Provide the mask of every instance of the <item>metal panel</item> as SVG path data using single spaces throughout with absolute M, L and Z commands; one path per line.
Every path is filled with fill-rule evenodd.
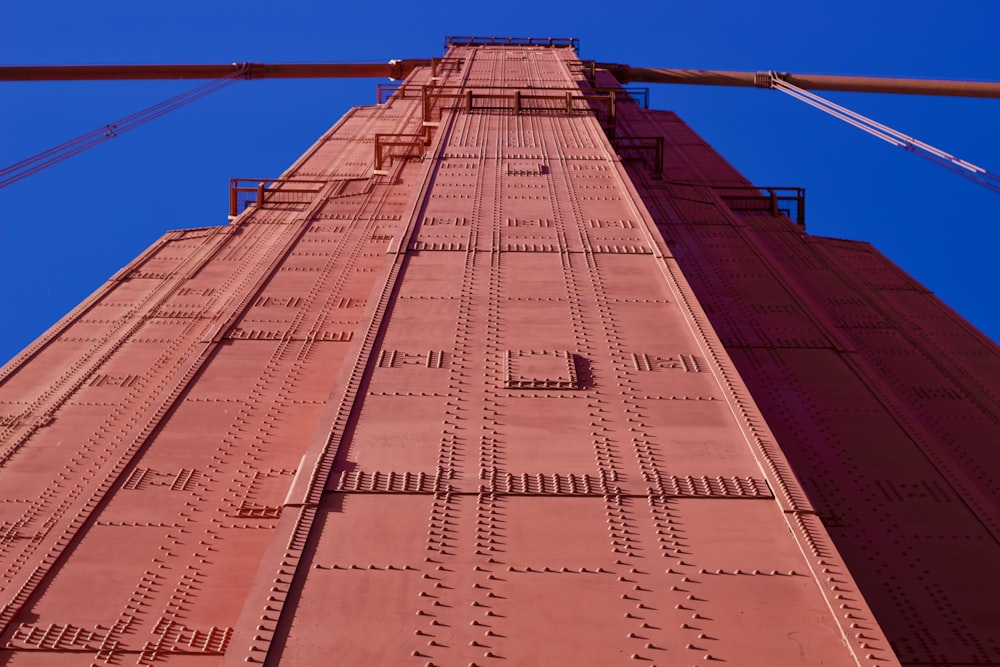
M 735 206 L 723 194 L 756 190 L 671 113 L 645 111 L 622 95 L 613 109 L 543 99 L 583 80 L 571 41 L 453 40 L 447 61 L 417 68 L 384 104 L 351 111 L 225 229 L 171 232 L 1 372 L 0 563 L 4 570 L 2 658 L 11 664 L 308 663 L 336 658 L 345 664 L 593 664 L 897 665 L 877 618 L 907 662 L 993 664 L 999 651 L 990 636 L 997 470 L 988 445 L 996 394 L 995 352 L 878 254 L 858 244 L 814 239 L 782 216 Z M 643 149 L 608 139 L 612 114 L 616 136 L 653 138 Z M 472 90 L 475 104 L 424 90 Z M 313 184 L 301 192 L 280 191 L 292 175 Z M 616 85 L 601 71 L 595 85 Z
M 997 348 L 867 244 L 810 237 L 784 217 L 725 211 L 712 189 L 731 180 L 731 170 L 723 161 L 691 156 L 687 145 L 678 147 L 666 170 L 692 185 L 661 187 L 630 163 L 629 169 L 706 311 L 782 447 L 811 501 L 868 599 L 904 664 L 998 663 L 1000 656 L 982 600 L 992 596 L 993 580 L 969 574 L 987 571 L 998 555 L 994 546 L 998 528 L 997 460 L 989 443 L 996 442 Z M 951 620 L 946 629 L 941 622 L 944 608 Z

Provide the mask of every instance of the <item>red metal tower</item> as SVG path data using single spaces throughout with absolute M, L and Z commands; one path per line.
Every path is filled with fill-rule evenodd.
M 526 665 L 695 664 L 784 665 L 997 665 L 998 470 L 1000 357 L 992 344 L 868 245 L 806 235 L 800 191 L 753 187 L 672 113 L 647 110 L 607 72 L 577 60 L 574 41 L 454 38 L 445 58 L 416 67 L 382 105 L 354 108 L 278 179 L 234 180 L 231 225 L 170 232 L 0 371 L 2 661 L 21 664 L 175 664 Z

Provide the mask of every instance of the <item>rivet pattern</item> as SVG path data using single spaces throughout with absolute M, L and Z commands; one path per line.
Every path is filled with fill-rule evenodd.
M 812 237 L 785 217 L 672 113 L 642 110 L 604 71 L 594 73 L 564 46 L 458 45 L 432 68 L 419 68 L 379 105 L 353 109 L 284 174 L 321 185 L 247 210 L 226 227 L 171 231 L 0 373 L 0 569 L 6 582 L 0 603 L 1 644 L 14 661 L 77 659 L 94 664 L 185 662 L 306 665 L 334 655 L 345 664 L 801 664 L 862 665 L 995 663 L 1000 647 L 988 629 L 997 516 L 989 499 L 999 479 L 989 445 L 999 419 L 988 350 L 916 283 L 863 244 Z M 575 85 L 615 98 L 613 134 L 609 108 L 587 109 L 550 95 Z M 419 134 L 427 145 L 389 150 L 373 175 L 375 135 Z M 889 613 L 892 645 L 874 619 Z M 640 151 L 615 138 L 647 138 Z M 648 152 L 662 136 L 662 156 Z

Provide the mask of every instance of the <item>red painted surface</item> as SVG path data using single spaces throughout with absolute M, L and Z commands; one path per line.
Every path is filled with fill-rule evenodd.
M 786 220 L 763 213 L 734 213 L 719 196 L 732 191 L 717 186 L 750 185 L 672 113 L 636 112 L 625 106 L 621 120 L 642 134 L 663 133 L 668 139 L 663 183 L 650 179 L 639 163 L 630 163 L 629 172 L 669 245 L 817 512 L 904 664 L 1000 664 L 998 625 L 1000 579 L 993 572 L 1000 557 L 1000 456 L 1000 353 L 998 347 L 868 244 L 810 236 Z
M 726 205 L 719 187 L 753 188 L 672 114 L 646 111 L 616 94 L 614 135 L 664 138 L 663 178 L 654 178 L 649 150 L 613 149 L 607 106 L 594 97 L 566 100 L 567 89 L 589 87 L 567 46 L 452 46 L 447 65 L 418 69 L 384 106 L 354 108 L 283 175 L 324 184 L 317 191 L 278 182 L 228 227 L 172 231 L 0 372 L 3 607 L 0 658 L 10 664 L 191 664 L 524 665 L 585 664 L 899 665 L 884 628 L 905 664 L 996 664 L 996 460 L 997 350 L 868 246 L 811 237 L 783 216 Z M 375 175 L 375 134 L 411 137 L 384 147 L 381 175 Z M 474 90 L 473 101 L 424 93 L 432 84 Z

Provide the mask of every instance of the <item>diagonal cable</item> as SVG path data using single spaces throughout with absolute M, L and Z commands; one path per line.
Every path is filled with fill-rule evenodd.
M 213 80 L 116 121 L 95 129 L 68 141 L 8 166 L 0 170 L 0 188 L 6 187 L 73 156 L 122 134 L 229 85 L 246 76 L 243 68 L 228 75 Z
M 900 132 L 881 123 L 785 81 L 776 73 L 770 71 L 770 87 L 786 94 L 864 131 L 895 146 L 903 148 L 933 163 L 943 167 L 993 192 L 1000 194 L 1000 176 L 974 164 Z

